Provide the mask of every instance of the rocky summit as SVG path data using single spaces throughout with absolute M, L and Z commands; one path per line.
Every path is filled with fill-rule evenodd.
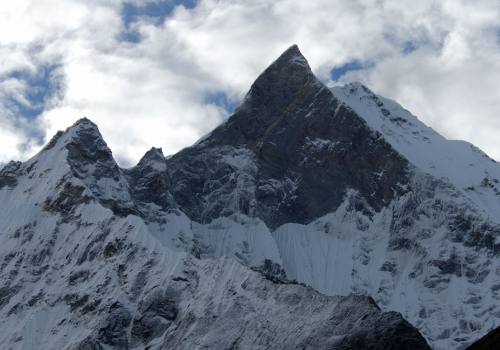
M 259 76 L 232 116 L 194 145 L 166 158 L 159 148 L 149 150 L 134 168 L 120 169 L 95 124 L 84 118 L 54 137 L 41 152 L 26 162 L 11 162 L 0 170 L 0 341 L 4 349 L 66 349 L 71 350 L 146 349 L 464 349 L 500 324 L 500 165 L 471 144 L 445 139 L 393 101 L 380 97 L 358 82 L 329 88 L 316 78 L 297 46 L 291 46 Z

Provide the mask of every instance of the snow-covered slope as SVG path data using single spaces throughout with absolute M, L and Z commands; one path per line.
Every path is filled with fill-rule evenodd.
M 224 181 L 225 192 L 239 199 L 239 210 L 261 217 L 274 231 L 285 270 L 289 276 L 329 294 L 356 292 L 372 295 L 385 307 L 399 310 L 420 326 L 435 346 L 445 348 L 458 347 L 476 338 L 498 322 L 498 279 L 499 230 L 494 213 L 498 201 L 492 196 L 475 195 L 468 182 L 483 178 L 496 164 L 479 152 L 468 153 L 469 158 L 475 158 L 475 168 L 465 164 L 458 151 L 437 144 L 436 158 L 427 157 L 435 173 L 422 166 L 426 155 L 433 153 L 413 140 L 417 132 L 393 129 L 389 136 L 398 133 L 400 144 L 409 145 L 406 149 L 384 134 L 373 120 L 382 120 L 388 112 L 371 99 L 362 98 L 360 103 L 326 93 L 304 64 L 303 58 L 295 58 L 301 53 L 289 51 L 273 64 L 254 84 L 243 104 L 232 118 L 193 147 L 173 157 L 177 164 L 193 163 L 204 169 L 200 156 L 209 164 L 209 171 L 230 179 L 239 174 L 232 169 L 217 166 L 221 143 L 228 154 L 235 145 L 240 153 L 250 154 L 247 158 L 255 170 L 244 173 L 246 181 L 245 191 Z M 230 213 L 232 208 L 222 194 L 213 201 Z M 450 171 L 450 162 L 468 168 L 469 175 L 460 177 L 465 171 Z M 217 178 L 207 189 L 208 196 L 218 190 Z M 182 170 L 181 181 L 188 181 L 190 174 Z M 322 227 L 324 216 L 330 218 L 326 229 Z M 175 178 L 178 166 L 174 164 L 170 167 Z M 374 109 L 362 108 L 364 100 Z M 448 144 L 441 136 L 434 134 L 436 139 Z M 401 121 L 394 117 L 395 129 Z M 451 159 L 447 164 L 439 158 Z M 284 63 L 291 55 L 290 64 Z M 484 205 L 491 200 L 495 205 Z
M 356 293 L 371 295 L 386 309 L 400 311 L 421 329 L 437 349 L 461 348 L 498 324 L 500 316 L 499 302 L 500 250 L 499 202 L 496 192 L 497 164 L 476 149 L 463 143 L 448 141 L 425 126 L 393 102 L 377 97 L 358 83 L 330 91 L 316 79 L 296 47 L 292 47 L 259 76 L 241 105 L 230 119 L 193 146 L 167 159 L 167 168 L 172 180 L 171 192 L 179 208 L 193 219 L 205 223 L 238 213 L 260 218 L 273 232 L 281 259 L 269 258 L 282 266 L 287 276 L 330 295 Z
M 423 181 L 431 181 L 427 186 L 407 194 L 372 216 L 353 209 L 359 200 L 356 195 L 348 195 L 344 203 L 335 211 L 307 225 L 290 223 L 279 227 L 274 233 L 287 276 L 312 286 L 321 292 L 332 295 L 346 295 L 352 292 L 373 296 L 378 304 L 387 310 L 398 310 L 424 333 L 436 349 L 459 348 L 482 335 L 484 331 L 498 326 L 500 314 L 499 275 L 500 270 L 498 240 L 500 228 L 482 216 L 472 203 L 462 199 L 460 192 L 451 187 L 427 178 Z
M 281 261 L 270 232 L 261 220 L 244 217 L 222 218 L 206 226 L 193 222 L 178 210 L 165 210 L 154 202 L 165 199 L 159 195 L 149 199 L 136 193 L 149 190 L 148 183 L 165 167 L 141 165 L 142 187 L 131 188 L 133 173 L 118 168 L 94 124 L 84 118 L 65 132 L 57 135 L 42 152 L 26 163 L 11 163 L 0 171 L 0 282 L 0 341 L 3 349 L 86 349 L 265 349 L 319 348 L 352 349 L 357 347 L 429 349 L 423 337 L 398 314 L 381 312 L 370 297 L 327 297 L 309 288 L 286 280 L 280 268 L 268 258 Z
M 7 329 L 2 337 L 12 348 L 31 349 L 36 334 L 55 332 L 45 349 L 71 343 L 78 349 L 101 349 L 103 345 L 160 348 L 243 348 L 320 348 L 330 343 L 333 348 L 358 349 L 371 342 L 375 348 L 427 348 L 421 338 L 395 314 L 378 312 L 370 297 L 385 311 L 398 311 L 421 331 L 435 349 L 461 349 L 500 324 L 500 206 L 497 194 L 498 165 L 476 149 L 462 143 L 447 141 L 393 102 L 377 96 L 358 83 L 330 90 L 316 78 L 296 46 L 291 47 L 260 75 L 233 116 L 193 146 L 167 158 L 155 147 L 132 169 L 120 169 L 92 121 L 82 119 L 64 133 L 58 133 L 42 152 L 26 163 L 11 162 L 0 171 L 0 251 L 5 258 L 1 264 L 0 311 Z
M 484 209 L 492 219 L 500 222 L 500 165 L 476 147 L 468 142 L 455 140 L 448 140 L 420 121 L 408 111 L 394 101 L 375 94 L 366 87 L 359 83 L 353 83 L 340 87 L 332 88 L 333 95 L 351 108 L 369 124 L 372 129 L 379 131 L 393 147 L 421 170 L 439 178 L 444 178 L 448 180 L 466 195 L 475 201 L 477 205 Z
M 430 338 L 436 338 L 435 344 L 442 344 L 443 349 L 449 346 L 445 339 L 454 332 L 459 343 L 464 338 L 474 339 L 478 333 L 484 335 L 483 327 L 487 330 L 498 326 L 500 314 L 500 273 L 499 252 L 500 234 L 496 223 L 500 222 L 500 165 L 474 146 L 464 141 L 451 141 L 438 134 L 394 101 L 378 96 L 360 83 L 352 83 L 341 87 L 334 87 L 332 91 L 335 97 L 351 108 L 375 130 L 381 133 L 388 142 L 420 171 L 431 175 L 436 179 L 440 179 L 447 188 L 440 185 L 434 196 L 439 193 L 441 205 L 435 209 L 431 207 L 424 210 L 425 220 L 413 220 L 410 226 L 413 230 L 426 230 L 432 237 L 421 236 L 416 242 L 424 249 L 427 259 L 417 259 L 413 264 L 405 260 L 404 266 L 416 266 L 425 264 L 438 267 L 439 271 L 452 275 L 447 282 L 448 288 L 428 289 L 427 305 L 435 304 L 437 308 L 448 303 L 451 321 L 452 315 L 460 322 L 443 327 L 446 322 L 440 319 L 434 324 L 427 324 L 424 319 L 429 317 L 428 311 L 416 316 L 417 309 L 411 311 L 411 305 L 397 305 L 391 300 L 389 306 L 402 312 L 419 327 L 423 323 L 428 329 L 422 329 Z M 416 288 L 410 280 L 398 284 L 407 290 L 394 293 L 404 296 Z M 470 241 L 460 244 L 467 235 Z M 422 299 L 424 290 L 417 296 Z M 439 260 L 446 256 L 446 263 Z M 428 218 L 440 218 L 437 222 Z M 441 230 L 441 235 L 435 234 Z

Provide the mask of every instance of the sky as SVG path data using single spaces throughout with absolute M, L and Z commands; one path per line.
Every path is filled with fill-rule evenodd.
M 79 118 L 87 117 L 97 123 L 120 166 L 133 166 L 150 147 L 162 147 L 164 154 L 171 154 L 193 143 L 228 117 L 259 74 L 290 45 L 297 44 L 318 77 L 328 86 L 359 80 L 378 94 L 397 101 L 428 125 L 450 139 L 462 139 L 477 145 L 495 159 L 500 160 L 500 10 L 499 0 L 318 0 L 312 1 L 284 0 L 17 0 L 0 2 L 0 164 L 13 159 L 25 160 L 34 155 L 59 130 L 64 130 Z

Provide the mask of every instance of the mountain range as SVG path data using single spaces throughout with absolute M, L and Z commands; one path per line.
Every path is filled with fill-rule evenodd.
M 125 349 L 463 349 L 500 325 L 500 165 L 468 142 L 446 140 L 394 101 L 378 96 L 359 82 L 330 88 L 317 79 L 296 45 L 289 48 L 258 77 L 232 116 L 192 146 L 166 158 L 158 147 L 149 150 L 134 168 L 120 169 L 96 125 L 85 117 L 54 137 L 37 155 L 25 162 L 10 162 L 0 170 L 0 341 L 6 349 L 61 349 L 82 350 Z

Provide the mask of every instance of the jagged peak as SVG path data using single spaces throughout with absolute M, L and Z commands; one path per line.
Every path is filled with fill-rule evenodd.
M 0 174 L 5 173 L 10 173 L 15 172 L 21 167 L 22 163 L 23 162 L 11 160 L 7 163 L 3 164 L 0 165 Z
M 96 124 L 87 118 L 81 118 L 65 131 L 64 136 L 66 148 L 69 150 L 68 157 L 71 158 L 76 158 L 87 162 L 98 161 L 111 161 L 115 163 L 111 152 L 103 138 Z
M 87 117 L 83 117 L 79 119 L 68 129 L 84 127 L 85 128 L 94 128 L 98 129 L 97 125 L 88 118 Z
M 101 134 L 97 125 L 88 118 L 85 117 L 78 120 L 71 126 L 65 131 L 65 134 L 75 142 L 85 142 L 85 139 L 91 138 L 98 142 L 96 146 L 101 146 L 106 144 Z
M 304 68 L 310 72 L 311 70 L 306 58 L 302 54 L 299 48 L 296 44 L 294 44 L 283 52 L 273 64 L 278 65 L 297 65 Z
M 166 170 L 166 161 L 163 153 L 161 148 L 152 147 L 151 149 L 146 152 L 137 165 L 136 168 L 141 168 L 150 167 L 162 171 Z
M 49 143 L 45 147 L 41 152 L 45 153 L 50 150 L 50 152 L 67 152 L 67 160 L 71 167 L 78 177 L 83 177 L 87 176 L 92 172 L 99 173 L 99 169 L 95 169 L 91 171 L 91 167 L 85 168 L 90 165 L 98 163 L 102 164 L 97 168 L 103 169 L 101 165 L 105 163 L 107 168 L 112 169 L 112 172 L 116 173 L 118 168 L 113 158 L 112 153 L 103 138 L 96 124 L 89 119 L 85 117 L 78 120 L 71 126 L 64 131 L 58 131 Z
M 84 142 L 84 138 L 88 138 L 90 137 L 98 141 L 96 145 L 102 147 L 103 145 L 107 148 L 106 144 L 103 139 L 96 124 L 86 117 L 84 117 L 78 120 L 64 131 L 60 130 L 56 132 L 56 133 L 42 150 L 42 152 L 47 151 L 55 147 L 59 143 L 63 144 L 72 143 L 77 143 Z
M 164 155 L 161 146 L 160 148 L 154 147 L 151 148 L 151 149 L 147 151 L 143 157 L 143 159 L 163 159 L 164 157 Z
M 275 61 L 271 63 L 265 71 L 257 78 L 256 82 L 265 77 L 270 75 L 274 75 L 277 73 L 295 73 L 296 75 L 301 74 L 308 77 L 313 76 L 312 70 L 311 69 L 306 58 L 305 58 L 296 44 L 294 44 L 282 53 Z M 278 78 L 288 78 L 285 76 L 278 76 Z
M 285 101 L 299 92 L 306 84 L 310 83 L 319 82 L 313 73 L 306 59 L 300 51 L 297 45 L 293 45 L 282 53 L 256 80 L 252 85 L 241 108 L 253 104 L 259 104 L 278 99 Z
M 252 147 L 261 147 L 264 135 L 268 133 L 270 126 L 275 125 L 280 120 L 290 120 L 289 118 L 304 120 L 306 115 L 305 111 L 314 100 L 321 101 L 328 103 L 335 99 L 326 86 L 319 81 L 313 73 L 306 59 L 300 51 L 297 45 L 293 45 L 286 50 L 262 72 L 252 85 L 242 103 L 228 120 L 212 132 L 198 141 L 196 145 L 206 146 L 216 144 L 246 145 Z M 291 124 L 282 127 L 293 129 Z

